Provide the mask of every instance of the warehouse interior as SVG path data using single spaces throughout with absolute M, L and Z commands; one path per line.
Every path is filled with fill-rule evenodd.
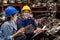
M 33 16 L 36 22 L 39 26 L 39 27 L 43 28 L 45 25 L 46 27 L 44 31 L 45 34 L 49 35 L 49 36 L 45 38 L 45 37 L 40 38 L 40 40 L 60 40 L 60 0 L 0 0 L 0 28 L 5 21 L 6 17 L 5 13 L 5 9 L 10 6 L 12 6 L 16 8 L 18 11 L 19 9 L 19 17 L 21 14 L 21 9 L 22 9 L 24 5 L 26 5 L 30 6 L 31 10 L 31 16 Z M 34 40 L 33 38 L 32 40 Z M 48 39 L 48 37 L 49 37 L 49 38 Z

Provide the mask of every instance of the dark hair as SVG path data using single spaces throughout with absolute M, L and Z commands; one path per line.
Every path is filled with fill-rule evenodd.
M 8 17 L 7 16 L 6 21 L 10 21 L 11 17 Z M 15 14 L 10 15 L 14 17 Z

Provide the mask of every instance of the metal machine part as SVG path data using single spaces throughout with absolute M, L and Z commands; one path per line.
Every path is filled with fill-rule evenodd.
M 9 1 L 7 0 L 3 0 L 3 3 L 7 3 Z
M 9 0 L 9 3 L 15 3 L 15 0 Z
M 16 0 L 16 3 L 22 3 L 22 0 Z
M 60 24 L 58 23 L 57 25 L 53 26 L 53 28 L 47 32 L 50 34 L 53 35 L 59 31 L 60 29 L 60 25 L 59 27 Z

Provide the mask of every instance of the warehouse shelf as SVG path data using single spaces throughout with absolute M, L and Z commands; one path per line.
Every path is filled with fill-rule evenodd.
M 48 11 L 46 10 L 44 11 L 33 11 L 31 12 L 39 13 L 44 12 L 42 13 L 46 12 L 47 13 L 52 11 Z
M 9 6 L 9 4 L 3 4 L 3 6 Z
M 41 7 L 30 7 L 33 8 L 47 8 L 43 6 L 39 6 Z
M 16 7 L 19 6 L 20 7 L 20 10 L 24 4 L 25 5 L 24 3 L 8 3 L 8 1 L 5 4 L 3 0 L 1 0 L 2 1 L 2 4 L 0 6 L 2 6 L 2 12 L 6 7 L 13 5 L 12 6 L 16 6 Z M 44 11 L 41 11 L 41 10 L 46 10 L 46 7 L 40 6 L 40 7 L 31 7 L 31 8 L 33 12 L 44 12 Z M 26 0 L 26 2 L 25 2 L 27 5 L 29 5 L 29 3 L 28 0 Z M 40 11 L 36 11 L 36 10 L 40 10 Z M 41 10 L 40 10 L 41 7 Z M 45 8 L 45 9 L 44 8 Z
M 4 11 L 6 7 L 11 6 L 11 5 L 15 7 L 17 8 L 15 9 L 18 9 L 21 13 L 21 8 L 25 5 L 27 4 L 28 5 L 31 7 L 33 13 L 46 13 L 51 12 L 51 10 L 50 12 L 47 6 L 40 5 L 42 6 L 37 7 L 39 6 L 35 7 L 32 7 L 31 4 L 33 5 L 31 2 L 29 5 L 29 0 L 26 0 L 26 3 L 10 3 L 6 2 L 8 3 L 3 3 L 3 0 L 2 1 L 2 3 L 0 5 L 1 10 Z M 56 3 L 58 7 L 57 12 L 59 9 L 59 13 L 60 11 L 59 6 L 60 8 L 60 3 Z M 33 0 L 31 1 L 35 2 Z M 36 0 L 36 1 L 37 1 L 38 0 Z M 42 2 L 42 4 L 43 4 L 43 3 Z

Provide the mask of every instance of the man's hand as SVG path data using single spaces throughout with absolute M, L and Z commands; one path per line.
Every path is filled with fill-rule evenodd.
M 41 28 L 37 28 L 34 32 L 36 34 L 41 32 L 43 30 Z

